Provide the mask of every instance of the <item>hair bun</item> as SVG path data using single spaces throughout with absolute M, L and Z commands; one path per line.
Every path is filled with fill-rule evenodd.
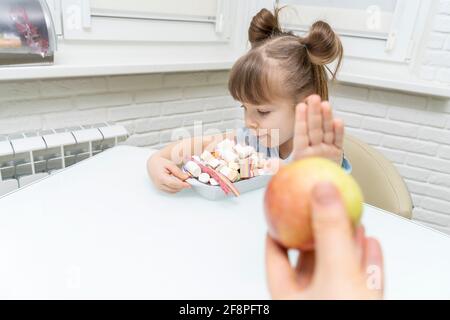
M 249 30 L 249 40 L 252 46 L 257 43 L 264 41 L 268 39 L 274 35 L 282 34 L 278 19 L 278 11 L 280 10 L 275 10 L 275 14 L 270 11 L 266 9 L 261 9 L 258 14 L 254 16 L 251 22 Z
M 343 49 L 342 44 L 337 34 L 332 29 L 329 24 L 323 21 L 316 21 L 311 27 L 308 36 L 302 39 L 302 43 L 306 46 L 311 62 L 317 65 L 325 65 L 332 62 L 338 58 L 340 60 L 343 54 Z

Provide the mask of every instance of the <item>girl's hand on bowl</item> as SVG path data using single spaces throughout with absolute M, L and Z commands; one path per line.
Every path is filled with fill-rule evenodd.
M 189 175 L 181 170 L 174 162 L 155 154 L 147 160 L 147 167 L 148 173 L 151 179 L 154 183 L 157 188 L 163 191 L 170 193 L 176 193 L 184 189 L 192 187 L 185 180 L 189 178 Z

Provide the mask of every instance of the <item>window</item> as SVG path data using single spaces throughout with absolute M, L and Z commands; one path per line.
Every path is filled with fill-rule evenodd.
M 64 39 L 71 40 L 133 41 L 184 42 L 213 42 L 229 40 L 229 24 L 230 18 L 229 1 L 215 0 L 132 0 L 64 0 L 62 9 L 63 15 Z
M 344 0 L 288 0 L 280 1 L 282 5 L 286 4 L 290 7 L 284 10 L 282 21 L 286 28 L 300 34 L 305 33 L 314 21 L 323 20 L 329 23 L 341 36 L 346 52 L 346 56 L 370 59 L 404 62 L 410 59 L 411 42 L 414 29 L 415 19 L 418 15 L 420 7 L 420 0 L 362 0 L 358 1 Z
M 191 19 L 201 19 L 214 20 L 217 12 L 218 1 L 216 0 L 197 1 L 193 0 L 176 1 L 158 0 L 147 1 L 137 0 L 129 0 L 125 1 L 121 0 L 117 1 L 105 0 L 90 0 L 92 15 L 101 16 L 128 17 L 149 18 L 154 18 Z
M 427 0 L 279 0 L 267 0 L 265 6 L 273 6 L 275 1 L 280 6 L 288 6 L 281 13 L 281 22 L 284 28 L 300 35 L 305 35 L 314 21 L 323 20 L 329 23 L 340 36 L 343 43 L 345 56 L 341 70 L 338 75 L 338 80 L 342 82 L 407 91 L 443 97 L 450 97 L 450 92 L 447 87 L 421 79 L 420 70 L 424 46 L 428 40 L 428 27 L 435 22 L 433 20 L 439 1 Z

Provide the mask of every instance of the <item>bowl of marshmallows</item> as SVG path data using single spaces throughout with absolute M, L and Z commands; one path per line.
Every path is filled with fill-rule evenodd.
M 194 156 L 186 161 L 183 166 L 183 170 L 191 176 L 186 180 L 198 194 L 210 200 L 216 200 L 225 198 L 229 196 L 238 196 L 243 193 L 266 186 L 272 176 L 273 171 L 271 167 L 271 161 L 266 158 L 264 154 L 256 151 L 252 146 L 242 145 L 229 139 L 225 139 L 216 145 L 215 149 L 211 152 L 206 150 L 199 156 Z

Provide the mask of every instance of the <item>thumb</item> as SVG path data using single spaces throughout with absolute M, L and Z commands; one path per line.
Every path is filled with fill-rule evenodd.
M 176 165 L 173 163 L 169 163 L 171 164 L 168 164 L 166 168 L 167 168 L 172 175 L 178 178 L 183 181 L 184 181 L 190 177 L 187 173 L 183 171 Z
M 335 186 L 330 183 L 319 183 L 314 188 L 312 194 L 312 225 L 315 244 L 317 264 L 317 273 L 319 277 L 328 278 L 333 275 L 340 276 L 341 274 L 356 271 L 360 265 L 358 258 L 351 222 L 345 209 L 339 193 Z

